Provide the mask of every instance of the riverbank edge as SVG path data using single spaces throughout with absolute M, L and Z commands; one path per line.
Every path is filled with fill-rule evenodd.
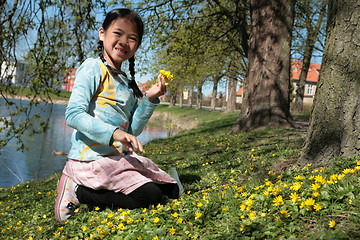
M 149 123 L 152 124 L 163 127 L 177 130 L 178 132 L 187 131 L 195 128 L 198 126 L 198 122 L 196 120 L 189 118 L 184 119 L 180 118 L 179 117 L 172 114 L 165 112 L 155 110 L 153 114 L 149 120 Z M 30 101 L 33 99 L 22 96 L 5 96 L 10 99 L 21 100 Z M 54 104 L 63 105 L 67 105 L 68 101 L 69 100 L 62 100 L 56 99 L 58 100 L 51 100 L 51 103 Z M 36 98 L 36 100 L 40 102 L 45 102 L 40 98 Z M 164 103 L 159 103 L 162 104 Z
M 4 94 L 7 99 L 14 100 L 18 100 L 22 101 L 22 100 L 26 101 L 30 101 L 35 100 L 39 102 L 49 103 L 61 105 L 67 105 L 68 101 L 68 100 L 50 99 L 47 100 L 49 101 L 43 101 L 45 100 L 39 97 L 33 99 L 33 98 L 28 97 L 21 95 L 17 96 Z M 4 97 L 1 98 L 4 99 Z

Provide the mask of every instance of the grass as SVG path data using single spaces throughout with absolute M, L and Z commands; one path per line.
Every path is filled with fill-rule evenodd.
M 59 100 L 63 101 L 67 101 L 70 97 L 71 92 L 59 91 L 50 92 L 50 91 L 39 90 L 39 91 L 36 96 L 37 98 L 46 99 L 51 98 L 51 100 L 55 101 Z M 9 88 L 5 91 L 7 96 L 11 98 L 12 97 L 19 97 L 32 98 L 35 94 L 33 90 L 29 88 L 17 87 L 7 87 Z
M 336 158 L 320 169 L 312 169 L 311 165 L 301 166 L 297 164 L 297 158 L 302 146 L 304 131 L 300 129 L 264 129 L 228 136 L 228 132 L 238 115 L 185 108 L 159 106 L 159 111 L 170 113 L 180 119 L 199 122 L 197 129 L 182 132 L 173 137 L 153 141 L 145 145 L 144 155 L 152 159 L 164 170 L 176 166 L 186 192 L 177 200 L 150 208 L 129 211 L 125 209 L 88 212 L 86 206 L 81 206 L 76 214 L 66 222 L 61 224 L 55 221 L 53 211 L 56 194 L 57 182 L 60 177 L 59 172 L 44 180 L 31 181 L 13 187 L 0 189 L 0 239 L 302 239 L 360 239 L 360 222 L 359 213 L 360 196 L 359 181 L 360 158 L 348 159 Z

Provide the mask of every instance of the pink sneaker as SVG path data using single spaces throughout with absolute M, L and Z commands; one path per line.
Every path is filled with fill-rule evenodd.
M 67 175 L 63 174 L 59 181 L 58 190 L 57 189 L 58 194 L 55 205 L 55 216 L 57 221 L 60 222 L 64 221 L 68 219 L 73 215 L 76 208 L 80 205 L 75 192 L 76 183 L 69 177 Z

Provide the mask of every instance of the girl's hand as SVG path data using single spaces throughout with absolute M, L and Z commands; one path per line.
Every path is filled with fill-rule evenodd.
M 151 102 L 155 102 L 157 98 L 165 94 L 166 92 L 165 80 L 163 76 L 159 75 L 158 78 L 158 82 L 150 88 L 146 95 L 147 99 Z
M 143 151 L 143 147 L 139 140 L 134 136 L 130 134 L 119 129 L 116 129 L 113 134 L 113 137 L 114 141 L 120 141 L 125 149 L 126 147 L 130 150 L 128 151 L 132 151 L 134 150 L 134 146 L 141 154 Z

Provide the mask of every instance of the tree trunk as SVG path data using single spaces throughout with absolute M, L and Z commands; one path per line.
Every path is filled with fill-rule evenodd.
M 172 107 L 176 105 L 176 92 L 170 91 L 170 97 L 169 95 L 170 100 L 169 107 Z
M 295 101 L 292 110 L 293 113 L 299 114 L 303 112 L 303 103 L 305 86 L 311 59 L 315 43 L 317 39 L 318 33 L 319 35 L 321 24 L 322 26 L 323 19 L 326 13 L 325 9 L 327 0 L 324 0 L 321 5 L 320 15 L 316 24 L 315 28 L 313 28 L 313 22 L 309 18 L 306 23 L 307 27 L 307 36 L 304 53 L 303 58 L 303 63 L 299 79 L 299 84 L 296 92 Z
M 196 100 L 196 109 L 201 109 L 202 105 L 202 84 L 198 84 L 197 87 L 198 88 Z
M 249 44 L 248 62 L 247 75 L 245 83 L 245 90 L 241 113 L 235 126 L 231 129 L 230 133 L 236 133 L 240 131 L 246 131 L 265 126 L 294 126 L 290 113 L 290 93 L 289 89 L 290 83 L 290 54 L 291 40 L 294 16 L 294 0 L 251 0 L 251 26 Z
M 332 158 L 337 156 L 354 157 L 360 155 L 360 63 L 360 33 L 360 27 L 359 23 L 360 15 L 360 6 L 357 1 L 333 0 L 329 0 L 329 13 L 324 55 L 321 72 L 319 80 L 307 135 L 300 157 L 303 162 L 311 162 L 316 166 L 324 164 Z
M 214 83 L 213 88 L 213 89 L 211 97 L 210 110 L 215 110 L 216 106 L 217 96 L 218 82 L 220 81 L 221 77 L 222 76 L 215 76 L 214 78 L 213 85 Z
M 192 107 L 192 101 L 193 97 L 192 99 L 193 93 L 193 86 L 191 86 L 188 97 L 188 103 L 189 107 Z
M 236 109 L 236 93 L 237 79 L 231 78 L 229 79 L 228 88 L 228 98 L 227 100 L 225 112 L 234 112 Z
M 230 75 L 228 85 L 228 92 L 227 97 L 228 95 L 227 102 L 225 112 L 232 112 L 236 110 L 236 95 L 237 77 L 237 71 L 236 60 L 235 62 L 233 58 L 230 62 L 229 71 Z
M 183 89 L 181 89 L 180 93 L 179 106 L 182 107 L 183 107 L 183 97 L 184 99 Z

